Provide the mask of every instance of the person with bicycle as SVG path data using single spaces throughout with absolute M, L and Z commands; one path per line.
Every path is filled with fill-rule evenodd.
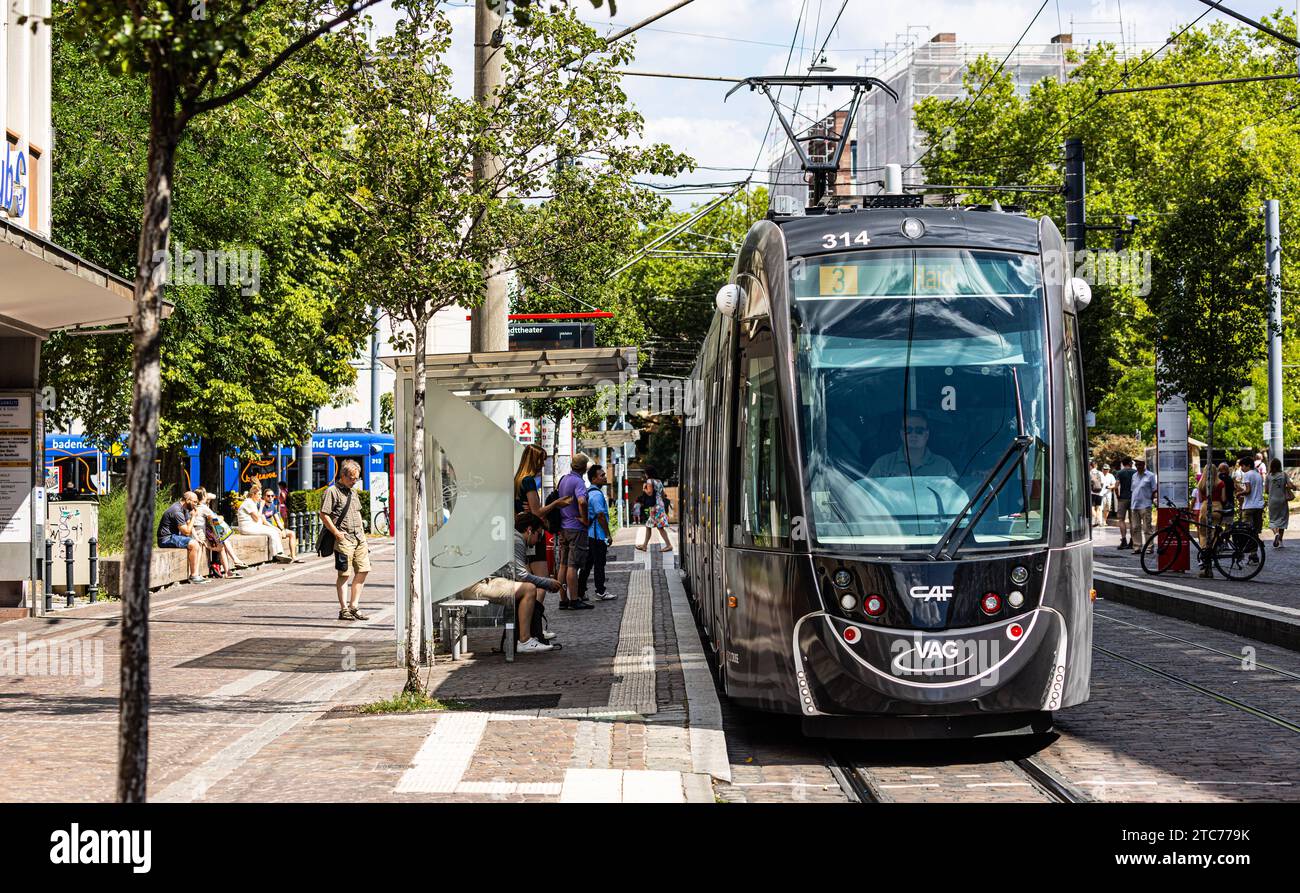
M 1229 521 L 1234 513 L 1236 485 L 1231 476 L 1227 462 L 1218 465 L 1213 474 L 1206 474 L 1200 485 L 1202 504 L 1201 526 L 1198 527 L 1198 537 L 1202 549 L 1207 549 L 1215 527 L 1221 527 L 1226 517 Z M 1201 577 L 1212 577 L 1209 554 L 1206 550 L 1202 555 L 1202 564 Z

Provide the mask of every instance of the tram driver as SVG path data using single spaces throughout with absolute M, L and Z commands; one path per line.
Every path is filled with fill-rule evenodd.
M 874 462 L 868 473 L 868 479 L 895 477 L 946 477 L 955 482 L 959 476 L 949 460 L 930 451 L 928 445 L 930 428 L 928 417 L 922 412 L 910 409 L 904 415 L 900 432 L 901 445 L 898 450 L 883 455 Z

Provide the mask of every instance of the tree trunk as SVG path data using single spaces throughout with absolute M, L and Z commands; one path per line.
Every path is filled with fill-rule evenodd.
M 160 406 L 160 343 L 161 299 L 167 268 L 175 151 L 182 126 L 176 115 L 177 87 L 169 72 L 151 72 L 151 102 L 147 184 L 141 224 L 134 292 L 135 312 L 132 322 L 133 354 L 133 392 L 127 480 L 126 524 L 123 562 L 117 798 L 119 802 L 144 802 L 147 791 L 149 687 L 149 644 L 148 640 L 149 574 L 153 541 L 154 465 Z
M 225 494 L 224 467 L 224 453 L 220 445 L 205 438 L 200 445 L 199 468 L 199 480 L 193 482 L 193 486 L 203 486 L 208 492 L 217 494 L 219 501 L 223 499 Z
M 158 471 L 160 489 L 168 493 L 173 500 L 179 499 L 181 494 L 188 490 L 192 490 L 194 485 L 188 479 L 188 455 L 183 447 L 173 447 L 160 452 Z
M 410 464 L 407 470 L 414 480 L 414 496 L 411 504 L 409 532 L 409 553 L 412 557 L 408 573 L 408 601 L 405 656 L 407 676 L 403 694 L 424 695 L 424 687 L 419 674 L 419 649 L 417 641 L 421 603 L 417 585 L 421 560 L 428 560 L 428 555 L 417 560 L 417 550 L 421 525 L 426 522 L 420 509 L 425 469 L 425 407 L 426 391 L 425 368 L 428 327 L 431 315 L 424 309 L 417 315 L 414 350 L 415 376 L 412 415 Z

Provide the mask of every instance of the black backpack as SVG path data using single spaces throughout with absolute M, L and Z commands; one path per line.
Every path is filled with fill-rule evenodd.
M 562 528 L 561 510 L 557 509 L 550 512 L 544 516 L 543 521 L 548 532 L 553 535 L 558 535 Z M 559 498 L 558 487 L 556 487 L 545 500 L 544 505 L 550 505 Z

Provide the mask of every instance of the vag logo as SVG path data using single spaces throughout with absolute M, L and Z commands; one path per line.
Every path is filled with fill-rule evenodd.
M 949 601 L 954 595 L 954 586 L 929 586 L 919 585 L 911 588 L 909 592 L 912 598 L 925 602 L 932 601 Z
M 927 640 L 919 636 L 911 640 L 901 639 L 893 641 L 891 668 L 896 675 L 965 675 L 983 671 L 997 663 L 1000 656 L 999 643 L 995 640 Z

